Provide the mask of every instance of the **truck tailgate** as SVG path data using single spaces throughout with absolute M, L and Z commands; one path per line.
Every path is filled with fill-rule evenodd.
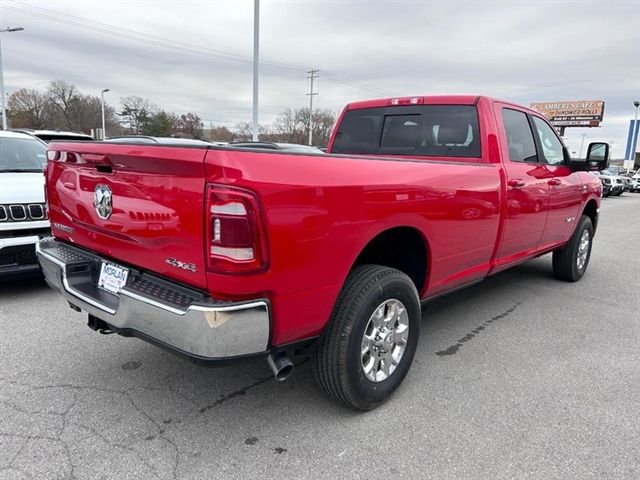
M 205 149 L 195 148 L 157 147 L 91 143 L 52 143 L 50 147 L 47 175 L 47 192 L 53 236 L 106 256 L 118 259 L 116 263 L 142 268 L 202 289 L 206 286 L 204 253 L 203 212 L 205 182 L 204 175 Z

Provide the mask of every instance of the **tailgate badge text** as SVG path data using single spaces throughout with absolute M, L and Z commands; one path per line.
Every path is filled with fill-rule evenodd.
M 178 260 L 174 258 L 169 258 L 164 261 L 168 264 L 168 265 L 186 270 L 195 273 L 197 270 L 196 265 L 192 263 L 186 263 Z

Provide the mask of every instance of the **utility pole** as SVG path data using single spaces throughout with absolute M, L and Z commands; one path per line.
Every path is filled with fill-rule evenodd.
M 580 150 L 579 158 L 581 159 L 582 157 L 582 155 L 584 143 L 585 138 L 587 134 L 582 133 L 582 140 Z
M 258 131 L 259 127 L 258 120 L 258 109 L 259 77 L 258 79 L 259 71 L 259 0 L 254 0 L 254 24 L 253 59 L 253 100 L 252 123 L 252 140 L 257 143 L 258 139 Z
M 317 74 L 320 71 L 316 69 L 310 69 L 312 70 L 305 72 L 310 75 L 306 77 L 310 80 L 310 92 L 306 94 L 309 98 L 309 108 L 310 112 L 309 115 L 309 128 L 308 143 L 311 147 L 312 143 L 312 133 L 313 123 L 312 125 L 313 117 L 313 97 L 319 93 L 315 92 L 314 94 L 314 79 L 319 78 Z

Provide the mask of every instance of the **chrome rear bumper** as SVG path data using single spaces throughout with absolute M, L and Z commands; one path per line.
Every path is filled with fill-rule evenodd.
M 62 294 L 69 303 L 106 323 L 119 333 L 135 335 L 200 360 L 223 360 L 236 357 L 264 353 L 269 349 L 270 323 L 270 307 L 266 298 L 243 302 L 228 302 L 211 299 L 200 292 L 136 270 L 132 268 L 127 283 L 118 296 L 97 287 L 97 278 L 103 258 L 90 252 L 50 239 L 43 239 L 35 247 L 47 283 Z

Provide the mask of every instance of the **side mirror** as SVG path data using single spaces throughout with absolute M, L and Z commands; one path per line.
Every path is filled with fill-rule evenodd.
M 605 161 L 609 161 L 609 144 L 605 143 L 594 142 L 589 144 L 586 158 L 587 162 L 592 161 L 596 162 Z
M 588 146 L 586 159 L 573 159 L 568 163 L 572 171 L 601 171 L 607 169 L 609 166 L 609 160 L 610 148 L 607 143 L 599 142 L 592 142 Z

